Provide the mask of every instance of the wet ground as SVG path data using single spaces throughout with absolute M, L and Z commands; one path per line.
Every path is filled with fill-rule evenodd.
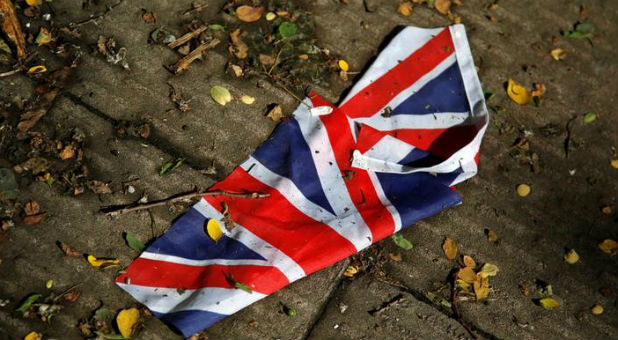
M 561 0 L 501 2 L 491 10 L 489 1 L 465 0 L 456 10 L 466 27 L 484 88 L 493 91 L 491 123 L 482 146 L 479 175 L 458 187 L 465 203 L 406 229 L 401 233 L 415 245 L 409 252 L 399 248 L 389 239 L 380 242 L 353 259 L 370 265 L 350 279 L 342 275 L 349 259 L 295 283 L 206 330 L 209 338 L 275 339 L 456 338 L 565 338 L 618 339 L 618 258 L 601 252 L 596 244 L 607 238 L 618 239 L 618 214 L 599 211 L 605 204 L 617 210 L 618 170 L 610 166 L 618 139 L 618 46 L 618 4 L 609 1 L 593 0 L 568 4 Z M 76 81 L 66 88 L 36 127 L 44 130 L 79 127 L 85 133 L 84 156 L 95 178 L 110 182 L 114 194 L 73 196 L 43 182 L 20 179 L 19 202 L 37 200 L 46 214 L 42 224 L 25 225 L 17 220 L 0 245 L 0 299 L 10 299 L 0 310 L 0 337 L 19 339 L 34 329 L 48 338 L 82 338 L 76 324 L 102 305 L 114 310 L 131 306 L 135 300 L 114 285 L 115 269 L 96 271 L 83 259 L 66 257 L 55 244 L 59 240 L 88 253 L 117 258 L 126 266 L 138 253 L 128 248 L 122 236 L 127 230 L 145 241 L 161 235 L 183 208 L 160 207 L 111 219 L 98 212 L 101 206 L 134 202 L 145 194 L 151 201 L 215 183 L 241 162 L 270 134 L 276 124 L 263 116 L 266 104 L 279 103 L 289 113 L 297 104 L 293 96 L 265 81 L 243 81 L 223 72 L 229 56 L 225 48 L 213 51 L 183 74 L 175 76 L 162 67 L 176 61 L 177 55 L 167 47 L 147 43 L 150 32 L 160 25 L 179 28 L 179 13 L 190 7 L 190 1 L 125 1 L 107 12 L 103 18 L 80 26 L 82 47 L 95 44 L 99 36 L 114 36 L 119 45 L 126 47 L 131 73 L 93 53 L 84 53 L 75 72 Z M 347 59 L 353 71 L 363 69 L 398 25 L 446 26 L 451 22 L 433 10 L 418 6 L 409 18 L 397 14 L 397 1 L 368 1 L 372 12 L 360 1 L 315 0 L 301 3 L 313 16 L 321 45 Z M 459 302 L 457 315 L 448 305 L 449 292 L 443 290 L 456 263 L 445 258 L 441 246 L 446 236 L 456 241 L 461 253 L 470 254 L 479 262 L 491 262 L 501 269 L 491 282 L 493 288 L 485 303 Z M 45 284 L 51 278 L 58 293 L 78 283 L 82 296 L 47 323 L 14 315 L 21 299 L 31 293 L 48 293 Z M 510 100 L 503 89 L 508 76 L 527 86 L 541 82 L 548 88 L 540 105 L 519 106 Z M 83 20 L 117 2 L 94 3 L 85 10 L 75 1 L 53 1 L 57 27 Z M 551 284 L 562 305 L 546 311 L 521 292 L 521 286 L 538 279 Z M 114 138 L 114 127 L 119 120 L 145 121 L 153 126 L 148 140 Z M 210 87 L 223 84 L 231 90 L 258 98 L 250 107 L 236 101 L 223 107 L 211 100 Z M 5 101 L 33 90 L 23 74 L 0 79 L 0 99 Z M 561 36 L 561 30 L 568 30 L 581 18 L 580 5 L 585 5 L 585 18 L 597 27 L 593 39 L 569 39 Z M 135 338 L 172 339 L 182 338 L 155 318 L 149 318 Z M 170 113 L 169 84 L 180 90 L 190 100 L 191 111 Z M 318 87 L 314 90 L 335 103 L 352 83 L 334 79 L 330 87 Z M 523 151 L 513 144 L 523 136 L 529 141 L 529 153 L 537 153 L 536 173 L 517 156 Z M 195 15 L 208 23 L 221 22 L 221 0 L 207 3 L 207 7 Z M 182 156 L 186 161 L 166 177 L 158 175 L 161 164 Z M 582 259 L 572 266 L 562 260 L 566 249 L 575 249 Z M 142 22 L 142 8 L 158 14 L 157 25 Z M 514 190 L 520 182 L 531 185 L 531 194 L 523 199 Z M 568 51 L 565 60 L 555 61 L 548 52 L 558 47 Z M 123 193 L 122 183 L 134 179 L 135 194 Z M 597 302 L 604 306 L 604 314 L 594 316 L 589 309 Z M 499 242 L 488 242 L 485 229 L 497 232 Z M 591 112 L 598 114 L 595 121 L 586 125 L 582 115 Z M 566 158 L 567 122 L 576 117 L 569 125 L 570 152 Z M 295 309 L 293 319 L 282 312 L 282 305 Z M 387 254 L 401 253 L 402 261 L 393 261 Z M 215 165 L 216 173 L 200 171 Z M 1 166 L 10 168 L 14 165 L 3 159 Z M 605 287 L 612 294 L 600 294 Z

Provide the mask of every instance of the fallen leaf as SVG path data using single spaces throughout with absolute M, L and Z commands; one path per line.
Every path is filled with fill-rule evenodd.
M 297 30 L 297 26 L 294 23 L 285 21 L 287 22 L 284 22 L 279 26 L 278 31 L 282 38 L 285 39 L 291 38 L 292 36 L 296 35 Z
M 491 242 L 497 242 L 499 237 L 498 237 L 497 233 L 496 233 L 492 230 L 491 229 L 487 229 L 486 235 L 488 240 Z
M 275 105 L 267 112 L 266 116 L 272 120 L 276 122 L 279 122 L 284 116 L 283 117 L 282 109 L 280 105 Z
M 39 333 L 33 331 L 29 333 L 24 337 L 24 340 L 40 340 L 42 339 L 42 335 Z M 33 0 L 29 0 L 31 1 Z
M 455 241 L 448 237 L 446 237 L 442 245 L 442 248 L 445 255 L 447 259 L 452 260 L 456 258 L 458 250 L 457 243 L 456 245 Z
M 23 313 L 24 313 L 30 309 L 31 305 L 37 301 L 43 295 L 39 294 L 32 294 L 28 296 L 16 310 L 17 311 Z
M 534 85 L 534 89 L 530 94 L 533 98 L 536 97 L 541 97 L 545 94 L 546 90 L 546 86 L 544 84 L 536 83 Z
M 571 38 L 583 39 L 584 38 L 591 38 L 596 30 L 593 24 L 586 22 L 581 22 L 576 24 L 572 30 L 563 32 L 563 36 Z
M 529 195 L 531 191 L 531 189 L 529 185 L 525 184 L 519 184 L 517 188 L 517 194 L 521 197 L 525 197 Z
M 351 265 L 347 267 L 343 274 L 344 276 L 349 277 L 353 277 L 354 275 L 358 273 L 358 268 L 355 266 Z
M 598 302 L 594 304 L 591 309 L 591 313 L 595 315 L 599 315 L 603 313 L 604 311 L 604 310 L 603 306 L 599 303 Z
M 486 278 L 490 276 L 494 276 L 498 274 L 499 269 L 497 266 L 490 263 L 485 263 L 482 267 L 478 274 L 483 278 Z
M 612 159 L 611 161 L 610 159 L 610 164 L 613 168 L 618 169 L 618 159 Z
M 34 215 L 38 214 L 40 211 L 40 206 L 38 202 L 34 201 L 30 201 L 26 203 L 24 207 L 24 211 L 27 216 Z
M 145 249 L 145 245 L 132 233 L 128 232 L 125 232 L 125 240 L 127 244 L 130 248 L 139 252 L 141 252 Z
M 246 5 L 243 5 L 236 8 L 236 15 L 238 19 L 244 22 L 254 22 L 259 20 L 264 12 L 265 12 L 265 8 L 260 6 L 261 7 L 254 7 Z
M 612 207 L 608 205 L 606 205 L 601 208 L 601 212 L 605 215 L 611 215 L 613 211 Z
M 568 53 L 564 50 L 560 48 L 556 48 L 556 49 L 551 50 L 550 54 L 554 60 L 558 61 L 566 58 L 567 54 Z
M 132 336 L 135 329 L 138 323 L 140 318 L 140 314 L 138 308 L 132 308 L 128 309 L 124 309 L 119 312 L 116 318 L 116 323 L 121 334 L 125 338 L 129 338 Z
M 347 72 L 349 69 L 349 65 L 345 60 L 341 59 L 338 61 L 338 65 L 341 70 L 345 72 Z
M 451 2 L 450 0 L 435 0 L 434 5 L 435 9 L 440 13 L 444 15 L 446 15 L 450 12 Z
M 217 24 L 212 24 L 208 26 L 209 29 L 215 31 L 225 31 L 225 27 L 223 25 Z
M 242 95 L 240 99 L 244 104 L 249 105 L 253 104 L 255 101 L 255 97 L 250 96 L 246 95 Z
M 93 193 L 98 194 L 110 194 L 113 192 L 109 184 L 109 183 L 104 182 L 96 180 L 91 180 L 93 181 L 88 181 L 87 184 L 88 187 Z
M 162 176 L 168 173 L 169 173 L 177 168 L 183 163 L 184 159 L 185 158 L 178 158 L 172 162 L 167 162 L 161 166 L 159 173 L 159 176 Z
M 144 22 L 148 24 L 155 23 L 157 22 L 157 17 L 155 13 L 151 11 L 144 11 L 142 15 L 142 18 Z
M 275 64 L 277 60 L 276 59 L 276 58 L 269 55 L 264 54 L 260 54 L 258 58 L 260 63 L 265 66 L 270 66 Z
M 389 253 L 389 256 L 392 261 L 397 262 L 401 262 L 402 260 L 402 255 L 399 253 Z
M 52 281 L 51 279 L 46 282 L 46 287 L 47 289 L 51 289 L 53 286 L 53 279 Z
M 66 160 L 74 157 L 75 153 L 75 146 L 72 144 L 67 144 L 60 153 L 59 156 L 62 160 Z
M 552 309 L 557 307 L 561 305 L 561 303 L 556 299 L 552 297 L 545 297 L 543 298 L 542 298 L 538 301 L 541 306 L 546 309 Z
M 515 102 L 520 105 L 524 105 L 529 104 L 532 100 L 530 94 L 526 88 L 516 83 L 513 79 L 509 78 L 507 88 L 507 95 Z
M 248 54 L 248 47 L 242 40 L 241 35 L 242 32 L 239 28 L 230 33 L 230 39 L 232 43 L 229 49 L 231 54 L 232 54 L 239 59 L 243 59 L 247 58 Z
M 23 59 L 27 56 L 26 49 L 26 44 L 19 20 L 15 11 L 15 9 L 11 0 L 0 0 L 0 10 L 1 26 L 2 30 L 17 48 L 17 55 L 19 59 Z
M 457 278 L 469 284 L 471 284 L 476 281 L 478 280 L 477 276 L 472 267 L 463 267 L 465 268 L 460 268 L 457 273 Z
M 219 222 L 215 219 L 210 218 L 212 219 L 207 220 L 206 231 L 208 235 L 214 242 L 218 242 L 218 241 L 222 236 L 223 235 L 221 226 Z
M 38 6 L 42 4 L 42 0 L 26 0 L 26 3 L 30 6 Z
M 487 277 L 483 277 L 473 282 L 473 284 L 476 300 L 479 301 L 486 299 L 489 294 L 489 281 Z
M 40 205 L 35 201 L 30 201 L 24 206 L 24 210 L 25 216 L 22 220 L 23 223 L 27 225 L 32 225 L 39 224 L 42 220 L 45 214 L 40 212 Z
M 92 255 L 88 255 L 87 258 L 88 262 L 93 266 L 97 268 L 103 268 L 111 266 L 118 266 L 121 264 L 120 263 L 118 259 L 106 258 L 97 259 L 96 257 Z
M 405 17 L 408 17 L 412 15 L 413 11 L 412 3 L 410 3 L 409 1 L 405 1 L 398 4 L 397 12 L 401 15 Z
M 52 36 L 51 34 L 48 30 L 43 27 L 41 27 L 39 32 L 36 38 L 35 37 L 35 42 L 38 46 L 45 45 L 49 44 L 52 40 Z
M 584 123 L 588 124 L 594 122 L 596 120 L 597 116 L 596 114 L 591 112 L 592 113 L 587 113 L 585 114 L 583 120 L 584 118 Z
M 271 12 L 269 12 L 265 15 L 265 19 L 268 21 L 271 21 L 275 19 L 277 17 L 275 13 Z
M 465 266 L 465 267 L 469 267 L 474 268 L 476 267 L 476 263 L 472 257 L 468 255 L 464 255 L 463 258 L 463 262 Z
M 598 245 L 599 249 L 608 254 L 615 255 L 618 251 L 618 242 L 612 239 L 605 239 Z
M 236 77 L 241 77 L 243 74 L 244 73 L 243 70 L 240 66 L 234 64 L 230 65 L 230 66 Z
M 570 249 L 564 256 L 564 261 L 568 263 L 569 264 L 573 264 L 579 261 L 580 258 L 577 252 L 573 249 Z
M 396 245 L 405 250 L 409 250 L 413 249 L 413 244 L 402 235 L 398 233 L 392 235 L 392 239 Z
M 39 74 L 43 73 L 47 71 L 47 69 L 45 65 L 35 65 L 37 66 L 30 67 L 27 72 L 29 74 Z
M 65 243 L 63 242 L 58 241 L 57 243 L 58 245 L 64 253 L 66 255 L 70 257 L 82 257 L 83 255 L 82 253 Z
M 69 302 L 73 302 L 77 301 L 80 297 L 81 296 L 81 292 L 75 289 L 71 289 L 71 290 L 64 294 L 62 296 L 63 299 Z
M 232 101 L 233 98 L 230 92 L 224 87 L 217 85 L 216 85 L 211 88 L 211 97 L 212 97 L 214 101 L 223 106 L 225 106 L 228 102 Z

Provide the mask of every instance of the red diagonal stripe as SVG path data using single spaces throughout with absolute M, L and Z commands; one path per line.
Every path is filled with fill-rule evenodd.
M 328 266 L 357 252 L 355 246 L 345 238 L 337 233 L 329 226 L 313 219 L 303 213 L 295 207 L 280 193 L 275 189 L 260 182 L 247 173 L 244 169 L 237 167 L 231 174 L 222 181 L 214 185 L 211 190 L 223 190 L 233 192 L 257 192 L 271 194 L 267 199 L 251 199 L 208 196 L 204 197 L 212 206 L 220 211 L 223 201 L 227 203 L 232 219 L 287 255 L 302 267 L 307 274 L 311 273 Z
M 209 287 L 234 288 L 227 277 L 233 277 L 233 280 L 244 284 L 254 291 L 265 294 L 270 294 L 289 284 L 288 278 L 275 267 L 271 266 L 245 265 L 218 265 L 196 266 L 142 258 L 137 258 L 123 273 L 117 277 L 116 282 L 145 286 L 165 288 L 194 289 Z
M 445 28 L 433 38 L 382 76 L 360 91 L 349 100 L 343 104 L 340 108 L 347 115 L 353 118 L 370 117 L 374 115 L 383 108 L 398 94 L 415 83 L 420 78 L 434 68 L 454 52 L 454 47 L 449 29 Z
M 336 109 L 329 115 L 320 117 L 325 127 L 340 171 L 344 175 L 351 171 L 354 173 L 349 179 L 345 180 L 346 187 L 352 200 L 363 219 L 371 231 L 373 242 L 376 242 L 381 239 L 388 236 L 394 232 L 394 219 L 388 210 L 380 201 L 375 188 L 368 174 L 365 170 L 354 168 L 351 165 L 351 156 L 355 143 L 347 118 L 340 109 Z M 324 100 L 319 97 L 313 97 L 311 96 L 314 106 L 326 105 Z

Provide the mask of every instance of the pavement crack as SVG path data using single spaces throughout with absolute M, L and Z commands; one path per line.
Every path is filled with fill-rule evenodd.
M 209 178 L 215 181 L 219 181 L 223 179 L 215 170 L 213 175 L 212 168 L 217 169 L 223 169 L 222 165 L 213 160 L 210 163 L 212 164 L 202 165 L 203 162 L 198 160 L 193 156 L 180 151 L 176 146 L 158 133 L 153 129 L 147 138 L 127 137 L 121 139 L 129 139 L 138 140 L 142 142 L 146 142 L 153 147 L 175 159 L 180 158 L 184 159 L 183 163 L 204 176 Z M 69 92 L 64 92 L 63 96 L 75 104 L 84 108 L 91 113 L 115 126 L 121 125 L 122 121 L 114 118 L 110 115 L 84 101 L 80 97 Z

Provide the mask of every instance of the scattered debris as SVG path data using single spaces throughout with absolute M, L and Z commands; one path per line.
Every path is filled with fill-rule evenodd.
M 445 255 L 448 260 L 455 260 L 456 257 L 458 252 L 458 248 L 457 245 L 454 240 L 453 241 L 450 237 L 446 237 L 442 245 L 442 248 Z

